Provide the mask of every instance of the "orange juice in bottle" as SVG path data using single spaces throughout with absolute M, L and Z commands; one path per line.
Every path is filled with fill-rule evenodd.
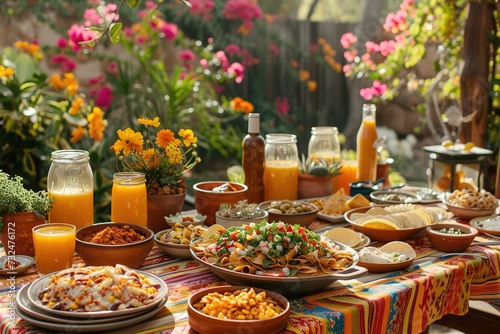
M 296 143 L 296 136 L 291 134 L 268 134 L 266 137 L 264 175 L 264 200 L 295 200 L 298 196 L 298 171 L 299 167 L 298 150 Z
M 147 226 L 147 192 L 145 182 L 145 176 L 143 173 L 135 172 L 120 172 L 114 174 L 113 179 L 111 210 L 111 220 L 114 222 L 126 223 Z
M 363 113 L 362 122 L 357 134 L 357 164 L 358 168 L 357 173 L 357 180 L 364 181 L 376 181 L 377 156 L 377 152 L 374 144 L 377 139 L 376 122 L 376 108 L 374 104 L 363 104 Z
M 60 150 L 52 152 L 51 156 L 52 161 L 47 178 L 47 187 L 49 195 L 54 198 L 54 203 L 48 215 L 48 219 L 49 223 L 65 223 L 73 225 L 78 228 L 94 224 L 94 208 L 93 189 L 94 185 L 93 174 L 89 162 L 89 152 L 81 150 Z

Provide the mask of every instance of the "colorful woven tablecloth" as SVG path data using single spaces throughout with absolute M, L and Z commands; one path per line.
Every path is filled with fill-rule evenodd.
M 421 333 L 431 323 L 439 319 L 446 314 L 463 315 L 468 311 L 468 299 L 484 299 L 489 300 L 500 299 L 500 247 L 471 246 L 468 251 L 486 257 L 472 256 L 456 256 L 448 257 L 433 250 L 424 233 L 408 241 L 417 252 L 417 258 L 411 266 L 403 271 L 380 274 L 369 274 L 359 278 L 346 281 L 337 281 L 319 293 L 298 298 L 291 298 L 291 313 L 285 333 L 371 333 Z M 140 269 L 161 277 L 168 284 L 169 298 L 165 307 L 150 319 L 135 325 L 115 331 L 115 333 L 195 333 L 189 328 L 186 307 L 187 300 L 194 291 L 212 285 L 227 284 L 204 266 L 193 260 L 176 260 L 168 257 L 155 247 Z M 11 280 L 7 277 L 0 277 L 0 333 L 48 333 L 53 331 L 38 328 L 17 316 L 12 308 L 16 301 L 16 290 L 39 277 L 33 266 L 28 272 Z M 75 264 L 82 260 L 75 256 Z

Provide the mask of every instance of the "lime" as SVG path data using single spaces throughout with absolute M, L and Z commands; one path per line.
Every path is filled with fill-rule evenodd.
M 472 148 L 476 145 L 472 142 L 469 142 L 465 144 L 464 147 L 464 151 L 467 151 L 468 152 L 472 150 Z
M 242 166 L 238 165 L 235 165 L 228 168 L 227 169 L 227 175 L 228 179 L 230 182 L 243 183 L 245 182 L 245 174 Z
M 454 142 L 450 140 L 445 140 L 442 144 L 443 147 L 449 147 L 453 146 Z

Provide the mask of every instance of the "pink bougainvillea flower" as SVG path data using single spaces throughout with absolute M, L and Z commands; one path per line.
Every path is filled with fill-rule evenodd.
M 280 115 L 284 115 L 285 116 L 289 114 L 290 108 L 291 108 L 287 97 L 282 97 L 278 96 L 275 100 L 276 106 L 276 110 Z
M 280 52 L 279 47 L 275 44 L 274 43 L 269 46 L 269 49 L 273 55 L 274 56 L 276 57 L 279 56 Z
M 380 48 L 378 44 L 372 41 L 367 41 L 365 44 L 366 52 L 376 52 L 380 51 Z
M 114 76 L 117 76 L 119 74 L 117 62 L 113 61 L 109 63 L 106 68 L 108 73 L 109 73 Z
M 244 34 L 248 34 L 253 27 L 253 22 L 254 20 L 262 18 L 263 16 L 262 10 L 256 2 L 251 0 L 229 0 L 224 5 L 223 15 L 227 19 L 241 20 L 243 24 L 238 28 L 238 33 Z
M 103 74 L 100 74 L 100 75 L 93 77 L 89 79 L 89 83 L 92 85 L 97 85 L 101 83 L 102 82 L 104 82 L 105 78 Z
M 207 21 L 212 19 L 212 12 L 214 8 L 215 4 L 215 0 L 190 0 L 190 3 L 192 8 L 190 12 L 190 14 L 197 16 Z
M 366 87 L 368 88 L 364 88 L 360 89 L 360 94 L 362 98 L 366 101 L 368 101 L 372 99 L 373 97 L 373 91 L 371 87 Z
M 176 24 L 165 22 L 165 23 L 161 25 L 160 29 L 161 31 L 164 35 L 167 40 L 173 40 L 177 35 L 178 31 L 178 27 Z
M 109 108 L 114 98 L 112 90 L 108 86 L 104 86 L 97 92 L 95 100 L 96 105 L 105 109 Z
M 227 57 L 224 51 L 220 50 L 222 51 L 218 51 L 215 53 L 215 57 L 219 60 L 221 64 L 221 68 L 224 70 L 227 70 L 229 67 L 229 62 Z
M 241 53 L 241 49 L 240 48 L 237 44 L 233 43 L 230 43 L 229 45 L 228 43 L 224 49 L 224 50 L 228 55 L 232 56 L 237 55 Z
M 244 69 L 243 65 L 237 62 L 235 62 L 231 64 L 227 70 L 228 74 L 232 75 L 231 76 L 235 75 L 235 81 L 236 83 L 240 83 L 243 81 L 244 77 Z
M 200 60 L 200 64 L 203 68 L 208 69 L 209 66 L 208 61 L 208 60 L 203 58 L 201 59 Z
M 355 50 L 351 50 L 353 51 L 345 51 L 344 54 L 344 58 L 349 62 L 355 61 L 354 60 L 357 55 L 357 51 Z
M 91 30 L 87 30 L 85 27 L 77 25 L 78 24 L 73 24 L 67 32 L 68 34 L 69 39 L 68 44 L 72 47 L 75 52 L 79 51 L 81 48 L 81 42 L 86 42 L 91 40 L 95 38 L 96 36 L 96 32 Z
M 380 96 L 384 94 L 387 89 L 387 85 L 382 83 L 378 80 L 374 80 L 372 87 L 375 95 Z
M 66 41 L 67 40 L 66 39 L 62 38 L 62 37 L 58 39 L 57 43 L 57 47 L 61 49 L 63 49 L 67 47 L 68 46 L 68 42 Z
M 393 40 L 389 40 L 387 41 L 382 41 L 380 44 L 380 51 L 383 56 L 387 56 L 395 51 L 396 42 Z
M 348 49 L 349 47 L 357 42 L 357 38 L 353 33 L 349 32 L 344 34 L 341 37 L 340 42 L 343 48 Z
M 179 59 L 186 62 L 190 62 L 194 60 L 196 56 L 195 57 L 195 53 L 191 50 L 187 49 L 182 51 L 178 54 Z

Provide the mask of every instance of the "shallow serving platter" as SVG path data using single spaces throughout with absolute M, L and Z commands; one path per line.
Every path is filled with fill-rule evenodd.
M 186 227 L 190 225 L 202 225 L 208 217 L 206 215 L 202 215 L 198 213 L 184 213 L 180 212 L 176 214 L 168 216 L 165 217 L 165 220 L 170 227 L 172 227 L 177 223 L 181 224 L 182 226 Z M 194 221 L 184 220 L 187 218 L 191 219 Z
M 202 264 L 207 266 L 213 273 L 232 284 L 253 287 L 257 287 L 273 291 L 286 296 L 297 296 L 309 294 L 321 290 L 337 280 L 344 280 L 356 278 L 362 276 L 367 273 L 367 269 L 356 265 L 359 259 L 358 253 L 351 248 L 340 243 L 336 243 L 344 250 L 349 251 L 353 254 L 353 265 L 344 270 L 340 271 L 335 274 L 306 277 L 274 277 L 236 272 L 207 262 L 198 257 L 191 247 L 190 250 L 194 259 Z
M 163 280 L 149 273 L 137 270 L 136 272 L 145 276 L 150 280 L 151 284 L 156 284 L 160 287 L 156 299 L 152 303 L 140 307 L 121 310 L 109 311 L 74 312 L 55 310 L 45 306 L 41 303 L 38 297 L 41 292 L 50 284 L 52 274 L 46 275 L 34 281 L 29 287 L 27 293 L 29 299 L 33 306 L 43 311 L 54 315 L 58 317 L 89 318 L 106 318 L 111 319 L 115 317 L 139 313 L 152 309 L 162 303 L 162 302 L 168 294 L 168 290 L 167 286 Z
M 448 211 L 452 212 L 454 216 L 464 219 L 471 219 L 490 216 L 495 213 L 498 208 L 498 206 L 494 208 L 487 209 L 462 207 L 453 205 L 447 202 L 447 200 L 443 200 L 443 202 L 447 207 Z
M 480 233 L 493 235 L 498 236 L 500 236 L 500 216 L 496 215 L 490 215 L 492 216 L 481 217 L 475 218 L 470 220 L 470 225 L 478 230 Z M 489 221 L 490 220 L 494 221 L 499 223 L 496 224 L 498 229 L 492 229 L 484 228 L 483 224 L 484 224 L 485 221 Z
M 174 258 L 185 259 L 191 259 L 191 254 L 189 248 L 190 248 L 189 244 L 177 244 L 166 242 L 159 240 L 164 233 L 168 233 L 171 229 L 165 229 L 167 230 L 160 231 L 155 234 L 154 239 L 159 248 L 166 254 Z
M 321 213 L 319 209 L 318 211 L 317 218 L 323 221 L 328 222 L 333 224 L 344 223 L 346 222 L 345 218 L 343 214 L 337 215 L 331 215 L 323 213 Z M 303 199 L 303 201 L 308 202 L 319 199 L 323 199 L 323 198 L 327 199 L 333 195 L 328 195 L 330 196 L 327 196 L 312 198 Z M 346 196 L 345 197 L 346 201 L 352 197 Z
M 359 260 L 358 265 L 367 268 L 369 272 L 376 273 L 380 273 L 394 271 L 406 268 L 410 266 L 411 264 L 415 259 L 415 257 L 414 257 L 405 261 L 397 263 L 379 263 L 360 261 Z

